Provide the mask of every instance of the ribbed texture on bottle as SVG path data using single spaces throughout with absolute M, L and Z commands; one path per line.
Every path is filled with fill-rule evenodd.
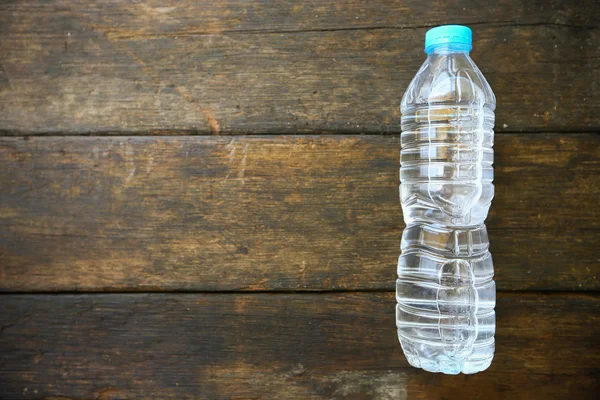
M 494 194 L 493 181 L 493 137 L 494 113 L 491 105 L 453 104 L 422 105 L 409 107 L 403 110 L 402 118 L 400 188 L 401 199 L 404 209 L 404 217 L 407 224 L 419 221 L 450 226 L 466 226 L 482 224 L 486 217 Z
M 485 222 L 494 193 L 493 180 L 493 134 L 494 118 L 493 105 L 471 101 L 466 103 L 452 102 L 407 106 L 403 109 L 401 145 L 400 193 L 406 227 L 403 233 L 398 269 L 396 318 L 399 338 L 404 352 L 411 365 L 433 372 L 456 373 L 475 373 L 486 369 L 491 363 L 494 354 L 495 312 L 496 287 L 493 278 L 493 268 Z
M 396 286 L 397 302 L 396 318 L 399 338 L 407 358 L 412 365 L 434 372 L 457 373 L 473 373 L 481 371 L 490 365 L 494 351 L 495 313 L 495 287 L 492 262 L 486 230 L 484 225 L 468 229 L 448 229 L 431 225 L 416 223 L 407 227 L 403 233 L 402 252 L 398 264 L 398 278 Z

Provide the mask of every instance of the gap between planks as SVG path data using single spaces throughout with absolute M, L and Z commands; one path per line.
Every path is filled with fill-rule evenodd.
M 269 137 L 288 136 L 292 137 L 301 136 L 313 137 L 324 136 L 400 136 L 403 131 L 375 132 L 356 133 L 355 131 L 344 131 L 344 130 L 302 133 L 258 133 L 254 132 L 250 133 L 232 132 L 221 131 L 217 134 L 212 134 L 202 133 L 197 130 L 168 130 L 170 129 L 151 131 L 108 131 L 69 133 L 46 132 L 42 131 L 33 133 L 0 129 L 0 137 L 10 137 L 21 138 L 24 140 L 34 137 L 45 137 L 49 138 L 56 137 L 72 138 L 83 137 L 137 138 L 150 137 L 204 137 L 208 138 L 217 136 L 236 137 Z M 495 132 L 495 135 L 543 134 L 562 134 L 566 135 L 587 134 L 600 134 L 596 128 L 584 129 L 576 128 L 570 129 L 567 128 L 559 130 L 535 130 L 507 131 Z
M 385 288 L 380 289 L 340 290 L 334 289 L 320 290 L 316 289 L 298 290 L 257 290 L 253 291 L 235 290 L 212 291 L 202 290 L 197 291 L 191 290 L 159 290 L 155 291 L 143 290 L 138 291 L 130 290 L 107 289 L 106 291 L 40 291 L 0 292 L 0 297 L 7 296 L 26 296 L 30 295 L 59 296 L 79 296 L 83 295 L 87 296 L 122 295 L 168 295 L 166 294 L 183 295 L 263 295 L 267 294 L 276 295 L 331 295 L 354 294 L 385 293 L 395 293 L 395 291 Z M 514 296 L 526 296 L 530 295 L 547 296 L 566 297 L 580 295 L 594 297 L 600 295 L 600 290 L 588 290 L 584 291 L 568 290 L 497 290 L 498 294 Z

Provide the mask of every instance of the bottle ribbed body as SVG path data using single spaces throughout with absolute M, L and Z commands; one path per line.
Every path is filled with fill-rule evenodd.
M 494 352 L 495 312 L 495 286 L 487 232 L 484 223 L 494 194 L 493 177 L 493 132 L 495 99 L 488 84 L 466 53 L 431 55 L 408 88 L 402 103 L 402 131 L 401 142 L 400 195 L 406 227 L 403 233 L 398 267 L 396 320 L 399 338 L 404 352 L 411 365 L 433 372 L 456 373 L 474 373 L 486 369 L 491 363 Z

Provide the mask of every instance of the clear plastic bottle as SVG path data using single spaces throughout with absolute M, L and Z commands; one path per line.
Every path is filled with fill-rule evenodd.
M 402 120 L 400 186 L 400 195 L 406 227 L 403 233 L 398 269 L 396 322 L 403 351 L 411 365 L 429 371 L 451 374 L 480 372 L 489 367 L 494 354 L 495 314 L 494 310 L 496 294 L 488 237 L 484 223 L 494 194 L 493 177 L 493 135 L 495 97 L 489 85 L 468 54 L 471 49 L 471 30 L 465 26 L 447 25 L 427 31 L 425 49 L 427 58 L 404 94 L 401 105 Z

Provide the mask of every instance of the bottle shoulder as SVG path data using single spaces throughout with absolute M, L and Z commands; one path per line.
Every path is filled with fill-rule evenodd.
M 425 61 L 411 82 L 402 99 L 401 106 L 402 112 L 412 106 L 420 104 L 484 104 L 494 111 L 496 102 L 495 96 L 489 84 L 479 69 L 467 53 L 451 53 L 444 55 L 429 56 Z

